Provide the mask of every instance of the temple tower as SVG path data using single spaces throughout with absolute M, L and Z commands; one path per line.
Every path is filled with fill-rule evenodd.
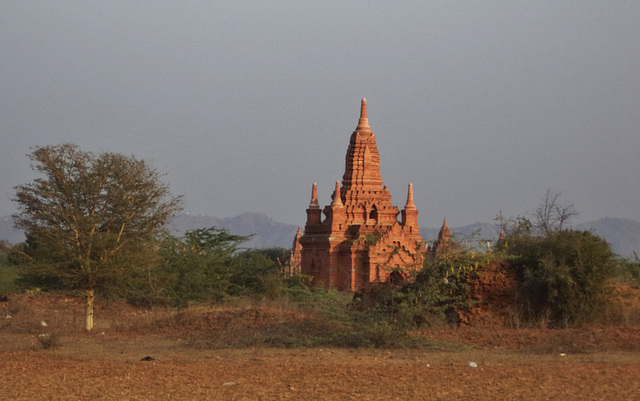
M 290 254 L 288 269 L 284 273 L 287 275 L 299 275 L 301 272 L 301 253 L 302 247 L 299 241 L 302 236 L 301 226 L 298 226 L 298 230 L 294 239 L 292 248 Z
M 345 162 L 345 171 L 341 183 L 337 181 L 332 196 L 332 202 L 321 211 L 317 194 L 317 184 L 313 184 L 304 233 L 299 241 L 302 246 L 301 265 L 302 274 L 313 276 L 315 283 L 353 291 L 368 283 L 395 280 L 407 276 L 407 271 L 421 269 L 423 256 L 417 218 L 418 214 L 413 197 L 413 185 L 409 184 L 406 203 L 402 212 L 391 203 L 391 195 L 382 180 L 380 172 L 380 159 L 375 136 L 370 127 L 367 115 L 366 99 L 362 98 L 359 122 L 350 139 Z M 402 221 L 397 220 L 401 213 Z
M 439 232 L 438 237 L 433 246 L 433 253 L 441 252 L 449 248 L 452 244 L 452 236 L 449 228 L 446 221 L 446 217 L 445 217 L 441 228 Z

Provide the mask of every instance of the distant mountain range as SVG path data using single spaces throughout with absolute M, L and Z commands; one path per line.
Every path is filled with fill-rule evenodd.
M 245 213 L 238 216 L 227 218 L 221 218 L 205 215 L 179 214 L 172 219 L 167 227 L 173 235 L 182 235 L 185 231 L 203 228 L 214 227 L 227 229 L 230 233 L 238 235 L 253 236 L 241 246 L 249 248 L 263 248 L 276 247 L 291 248 L 298 226 L 275 222 L 266 215 L 259 213 Z M 611 244 L 614 252 L 625 257 L 632 257 L 634 252 L 640 253 L 640 222 L 628 219 L 618 218 L 603 218 L 596 221 L 578 224 L 572 227 L 579 230 L 592 230 Z M 467 226 L 459 227 L 450 227 L 451 232 L 455 234 L 458 240 L 467 241 L 472 246 L 476 246 L 481 240 L 490 241 L 496 240 L 500 234 L 494 223 L 476 223 Z M 24 234 L 20 231 L 13 229 L 11 216 L 0 217 L 0 240 L 14 244 L 24 240 Z M 420 227 L 421 234 L 429 243 L 436 239 L 440 228 Z
M 180 214 L 174 217 L 168 225 L 170 232 L 174 235 L 180 235 L 187 231 L 197 229 L 214 227 L 227 229 L 231 234 L 247 236 L 252 235 L 249 240 L 240 246 L 250 248 L 263 248 L 276 247 L 291 248 L 293 244 L 293 240 L 297 231 L 297 226 L 276 222 L 265 215 L 260 213 L 245 213 L 238 216 L 227 218 L 220 218 L 204 215 Z

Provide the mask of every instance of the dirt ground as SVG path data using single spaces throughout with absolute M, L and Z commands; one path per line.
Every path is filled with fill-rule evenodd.
M 127 330 L 126 320 L 157 321 L 155 314 L 120 304 L 103 307 L 97 314 L 98 329 L 93 334 L 83 334 L 76 330 L 81 318 L 81 305 L 77 299 L 20 297 L 2 305 L 4 318 L 0 331 L 0 400 L 83 400 L 87 399 L 140 400 L 454 400 L 462 399 L 477 400 L 632 400 L 640 397 L 640 327 L 601 328 L 585 330 L 521 330 L 471 327 L 425 331 L 421 335 L 427 336 L 443 347 L 404 349 L 269 348 L 264 347 L 220 349 L 186 346 L 188 339 L 162 332 Z M 288 314 L 264 309 L 251 314 L 265 321 L 270 319 L 289 319 Z M 55 344 L 45 350 L 43 335 L 55 336 Z M 71 331 L 55 330 L 55 326 L 74 327 Z M 150 355 L 154 360 L 140 361 Z

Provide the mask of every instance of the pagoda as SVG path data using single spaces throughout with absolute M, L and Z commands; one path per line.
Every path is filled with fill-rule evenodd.
M 423 240 L 420 236 L 417 218 L 418 214 L 413 197 L 413 187 L 409 182 L 406 202 L 402 212 L 391 203 L 391 194 L 383 183 L 380 172 L 380 159 L 374 134 L 370 128 L 367 116 L 366 99 L 362 98 L 359 123 L 351 136 L 346 156 L 345 172 L 341 182 L 336 182 L 331 204 L 321 209 L 318 201 L 317 184 L 313 184 L 310 204 L 307 210 L 307 219 L 303 234 L 298 240 L 301 245 L 301 273 L 312 277 L 314 284 L 354 291 L 369 283 L 382 282 L 400 282 L 409 278 L 411 272 L 421 269 L 424 257 Z

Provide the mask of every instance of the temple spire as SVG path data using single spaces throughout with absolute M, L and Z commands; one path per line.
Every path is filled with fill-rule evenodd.
M 367 116 L 366 99 L 362 97 L 361 106 L 361 112 L 359 122 L 356 131 L 366 131 L 370 130 L 370 128 Z
M 375 191 L 379 191 L 383 184 L 380 172 L 380 158 L 376 143 L 376 138 L 370 128 L 367 116 L 366 101 L 363 97 L 359 122 L 357 127 L 351 135 L 346 157 L 345 170 L 342 183 L 343 195 L 348 196 L 350 190 L 366 191 L 373 194 Z
M 407 202 L 406 200 L 405 210 L 409 209 L 411 210 L 416 209 L 413 196 L 413 188 L 412 183 L 409 183 L 408 189 Z
M 446 217 L 445 215 L 444 220 L 444 221 L 439 233 L 438 238 L 439 241 L 448 241 L 448 240 L 451 236 L 451 234 L 450 230 L 447 225 Z
M 311 201 L 309 207 L 312 208 L 320 208 L 317 195 L 317 184 L 315 183 L 313 183 Z
M 333 200 L 330 206 L 344 206 L 341 199 L 340 188 L 340 182 L 338 181 L 336 181 L 336 185 Z

